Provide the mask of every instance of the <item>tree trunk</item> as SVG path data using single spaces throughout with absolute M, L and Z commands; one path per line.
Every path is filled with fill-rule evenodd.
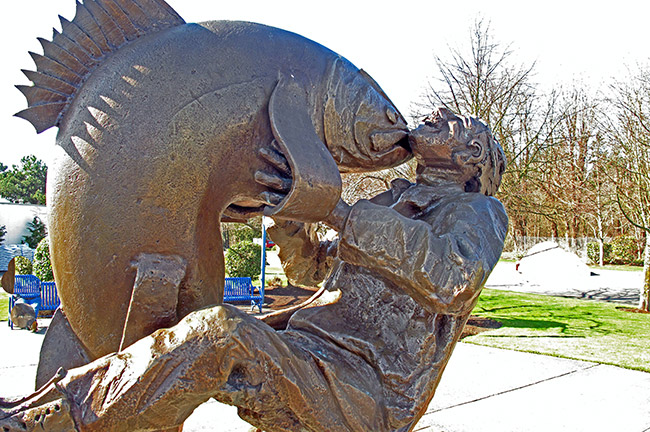
M 601 268 L 604 264 L 604 239 L 605 235 L 604 233 L 602 215 L 598 210 L 597 215 L 597 235 L 599 246 L 599 264 Z M 597 200 L 599 204 L 600 204 L 600 194 L 597 194 Z M 598 209 L 600 209 L 600 205 L 599 205 Z
M 602 267 L 603 267 L 604 263 L 604 240 L 601 238 L 598 239 L 599 249 L 599 266 Z
M 566 220 L 564 221 L 565 231 L 565 241 L 568 247 L 570 244 L 570 225 L 568 220 Z
M 642 286 L 640 292 L 639 309 L 647 311 L 650 311 L 650 235 L 646 235 L 646 238 L 644 252 L 644 278 Z

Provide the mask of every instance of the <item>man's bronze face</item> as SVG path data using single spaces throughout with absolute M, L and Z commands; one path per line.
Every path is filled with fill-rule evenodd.
M 421 125 L 410 133 L 409 142 L 412 151 L 420 165 L 442 169 L 453 169 L 457 167 L 452 159 L 452 152 L 453 148 L 450 144 L 450 126 L 448 122 L 444 121 L 439 121 L 435 122 L 427 122 Z
M 440 109 L 427 121 L 411 132 L 409 142 L 413 153 L 418 163 L 418 173 L 428 173 L 428 177 L 443 178 L 463 186 L 476 175 L 476 166 L 466 163 L 460 155 L 466 152 L 467 148 L 465 141 L 470 139 L 461 119 L 444 109 Z
M 419 181 L 430 179 L 452 181 L 464 186 L 467 192 L 478 192 L 490 196 L 496 194 L 505 166 L 505 157 L 499 145 L 492 136 L 487 126 L 472 117 L 461 118 L 444 108 L 439 108 L 428 117 L 423 124 L 410 132 L 409 143 L 418 164 Z

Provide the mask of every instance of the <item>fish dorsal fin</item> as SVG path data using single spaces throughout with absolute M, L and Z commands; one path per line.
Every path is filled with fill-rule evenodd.
M 93 70 L 97 68 L 109 54 L 116 51 L 139 37 L 165 29 L 185 24 L 184 20 L 163 0 L 86 0 L 82 3 L 77 1 L 76 16 L 71 22 L 60 17 L 62 29 L 61 34 L 55 30 L 51 41 L 39 39 L 43 49 L 43 55 L 30 53 L 36 65 L 36 71 L 23 71 L 34 85 L 30 87 L 16 86 L 27 98 L 29 108 L 14 114 L 29 121 L 39 133 L 53 126 L 58 126 L 67 108 L 76 94 Z

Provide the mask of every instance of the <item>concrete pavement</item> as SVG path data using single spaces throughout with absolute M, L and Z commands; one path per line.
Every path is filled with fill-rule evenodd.
M 427 411 L 414 430 L 434 432 L 650 432 L 650 374 L 611 366 L 460 343 L 456 348 L 436 394 Z
M 444 374 L 436 395 L 425 414 L 416 427 L 416 431 L 445 432 L 650 432 L 650 374 L 605 365 L 459 343 Z M 43 332 L 34 334 L 24 330 L 10 330 L 3 321 L 0 325 L 0 342 L 4 348 L 0 361 L 0 395 L 5 396 L 24 394 L 32 389 Z M 251 427 L 236 416 L 236 409 L 211 400 L 198 408 L 185 424 L 184 432 L 214 431 L 233 432 L 248 432 Z M 39 320 L 42 326 L 49 324 L 47 320 Z

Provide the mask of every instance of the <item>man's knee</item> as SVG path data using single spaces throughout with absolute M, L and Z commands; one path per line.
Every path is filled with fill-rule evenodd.
M 236 330 L 243 325 L 254 325 L 259 321 L 244 312 L 231 305 L 224 304 L 201 309 L 193 312 L 184 317 L 178 324 L 167 331 L 173 331 L 178 339 L 182 339 L 192 334 L 200 334 L 204 335 L 207 333 L 226 336 Z

